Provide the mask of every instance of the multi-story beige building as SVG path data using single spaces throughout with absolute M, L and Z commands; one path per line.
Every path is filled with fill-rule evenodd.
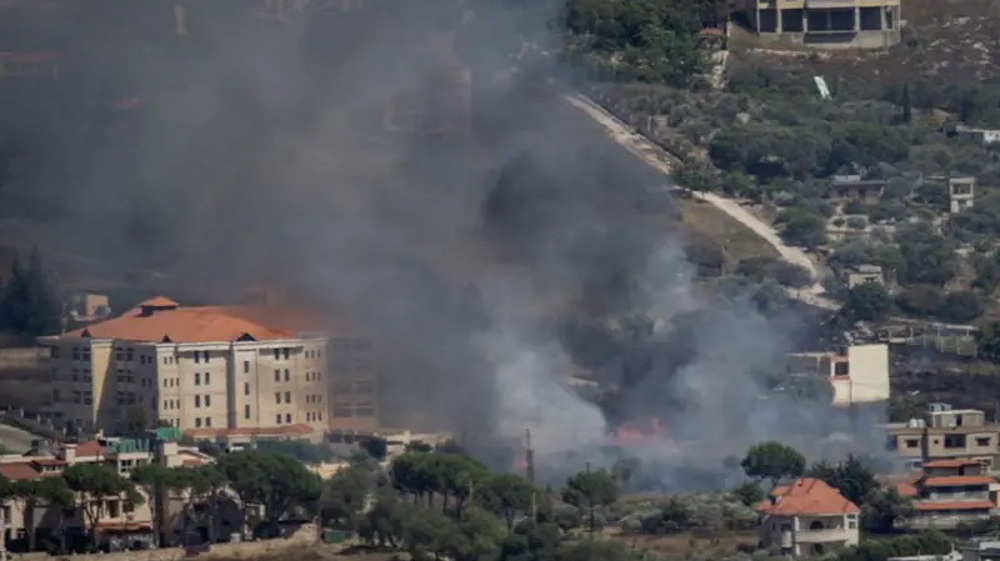
M 1000 424 L 986 422 L 985 414 L 978 410 L 956 410 L 945 404 L 932 404 L 927 419 L 912 419 L 905 423 L 894 423 L 886 426 L 889 436 L 889 446 L 909 469 L 918 469 L 934 460 L 971 460 L 983 465 L 986 470 L 993 470 L 1000 460 Z
M 901 495 L 913 498 L 914 513 L 900 524 L 909 529 L 935 528 L 940 529 L 953 529 L 960 524 L 988 520 L 999 511 L 996 502 L 996 479 L 986 473 L 983 465 L 978 461 L 957 459 L 953 460 L 933 460 L 924 464 L 922 474 L 911 481 L 898 484 L 897 489 Z
M 318 329 L 320 324 L 289 308 L 271 306 L 185 307 L 163 296 L 147 300 L 121 316 L 57 336 L 41 338 L 39 343 L 51 349 L 52 397 L 54 412 L 67 421 L 87 429 L 121 430 L 135 417 L 166 423 L 194 436 L 223 438 L 232 435 L 312 436 L 319 439 L 327 430 L 372 431 L 378 429 L 377 383 L 369 339 L 362 337 L 330 337 Z
M 780 38 L 807 45 L 828 48 L 842 47 L 865 48 L 881 48 L 900 43 L 900 0 L 746 0 L 746 15 L 751 26 L 763 37 Z

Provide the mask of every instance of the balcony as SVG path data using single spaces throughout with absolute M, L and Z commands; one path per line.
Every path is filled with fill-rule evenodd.
M 857 6 L 857 0 L 806 0 L 805 5 L 806 9 L 836 9 L 853 8 Z
M 856 534 L 857 530 L 849 530 L 845 528 L 823 528 L 825 529 L 807 530 L 800 530 L 795 533 L 795 538 L 798 543 L 817 543 L 838 542 L 849 541 L 851 534 Z

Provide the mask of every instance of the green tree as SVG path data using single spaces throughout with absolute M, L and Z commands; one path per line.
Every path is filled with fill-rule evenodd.
M 18 258 L 14 260 L 9 281 L 0 291 L 0 331 L 7 332 L 26 342 L 32 342 L 35 337 L 57 333 L 61 325 L 61 306 L 54 290 L 42 266 L 39 252 L 33 250 L 26 268 Z
M 250 451 L 244 451 L 224 455 L 217 460 L 217 464 L 240 499 L 245 512 L 246 505 L 255 503 L 264 505 L 265 520 L 272 529 L 277 528 L 279 521 L 296 511 L 304 511 L 308 513 L 314 511 L 322 492 L 322 484 L 320 478 L 305 467 L 302 463 L 288 455 Z
M 490 475 L 480 486 L 476 495 L 477 503 L 488 511 L 504 519 L 509 529 L 513 529 L 515 516 L 528 512 L 531 507 L 536 491 L 528 480 L 516 474 Z
M 496 516 L 476 507 L 469 507 L 458 521 L 454 532 L 446 538 L 442 552 L 448 557 L 457 561 L 486 561 L 498 559 L 500 555 L 502 545 L 507 535 L 507 531 L 504 525 Z
M 870 532 L 881 533 L 889 533 L 893 531 L 895 522 L 913 514 L 913 507 L 911 502 L 908 498 L 901 496 L 895 488 L 876 488 L 866 497 L 863 505 L 861 518 L 863 526 Z
M 75 506 L 75 498 L 64 477 L 49 476 L 34 481 L 36 499 L 56 512 L 57 524 L 57 534 L 59 538 L 58 552 L 67 553 L 66 534 L 66 512 Z
M 789 243 L 810 248 L 825 244 L 827 240 L 826 231 L 826 223 L 822 216 L 807 210 L 796 208 L 791 208 L 779 213 L 778 223 L 783 224 L 782 237 Z
M 949 293 L 946 298 L 944 307 L 941 311 L 941 315 L 946 319 L 953 321 L 962 322 L 970 321 L 980 316 L 984 310 L 984 304 L 979 295 L 972 291 L 964 290 Z
M 857 456 L 851 455 L 847 459 L 835 465 L 832 465 L 822 462 L 811 467 L 806 475 L 822 480 L 839 491 L 846 498 L 860 506 L 875 491 L 881 487 L 873 472 Z
M 711 191 L 716 187 L 717 179 L 710 169 L 705 165 L 693 159 L 689 158 L 681 161 L 674 171 L 674 178 L 679 186 L 693 192 L 700 192 Z
M 957 268 L 957 261 L 950 243 L 926 225 L 915 225 L 899 229 L 897 240 L 905 265 L 899 273 L 900 281 L 906 284 L 923 284 L 935 286 L 942 286 L 954 276 Z
M 986 359 L 995 362 L 1000 362 L 1000 322 L 996 321 L 985 322 L 980 324 L 976 333 L 977 351 L 980 358 Z
M 170 468 L 170 473 L 164 477 L 164 483 L 169 490 L 182 493 L 189 498 L 183 505 L 183 517 L 184 533 L 188 534 L 189 524 L 196 522 L 196 518 L 200 518 L 200 522 L 205 522 L 208 529 L 208 542 L 213 543 L 218 539 L 215 534 L 219 503 L 225 490 L 229 483 L 223 471 L 215 464 L 207 464 L 192 468 L 181 467 Z M 195 506 L 207 505 L 207 512 L 200 516 L 196 516 L 197 510 Z
M 130 477 L 135 484 L 142 488 L 150 503 L 150 508 L 152 516 L 152 522 L 154 537 L 154 545 L 158 547 L 162 541 L 164 532 L 162 518 L 163 501 L 171 484 L 171 479 L 174 475 L 174 471 L 159 463 L 150 463 L 137 466 L 132 470 Z
M 611 504 L 617 499 L 619 491 L 613 477 L 605 470 L 592 471 L 588 470 L 576 474 L 568 479 L 567 483 L 562 492 L 563 500 L 569 504 L 581 510 L 587 509 L 589 519 L 589 530 L 592 536 L 596 529 L 595 507 L 600 506 L 606 506 Z
M 69 466 L 64 472 L 64 477 L 68 486 L 76 495 L 77 507 L 83 511 L 88 521 L 91 541 L 93 546 L 97 547 L 97 528 L 98 522 L 103 516 L 106 502 L 109 497 L 122 498 L 134 504 L 139 504 L 143 503 L 143 497 L 136 490 L 131 481 L 122 477 L 112 468 L 102 464 L 82 463 Z
M 893 307 L 893 299 L 882 284 L 873 282 L 867 282 L 858 285 L 848 291 L 843 310 L 846 316 L 854 320 L 867 321 L 879 321 L 885 318 Z
M 767 498 L 766 493 L 761 489 L 760 485 L 755 482 L 748 481 L 737 487 L 733 492 L 733 496 L 742 503 L 747 506 L 753 506 L 758 504 Z
M 360 447 L 372 457 L 380 462 L 385 460 L 388 452 L 388 448 L 386 440 L 378 437 L 366 438 L 360 442 Z
M 796 477 L 801 476 L 805 468 L 805 457 L 792 447 L 773 441 L 767 441 L 755 445 L 750 448 L 740 464 L 747 476 L 759 479 L 770 479 L 773 487 L 783 477 Z
M 374 491 L 374 482 L 372 473 L 359 466 L 352 465 L 340 470 L 324 483 L 323 491 L 320 501 L 320 514 L 324 524 L 342 528 L 357 528 L 368 497 Z

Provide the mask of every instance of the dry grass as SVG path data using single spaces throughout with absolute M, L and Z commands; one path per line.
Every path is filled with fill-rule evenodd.
M 763 256 L 776 258 L 780 256 L 771 245 L 738 222 L 708 203 L 692 199 L 678 199 L 678 205 L 681 211 L 682 222 L 687 230 L 694 236 L 712 241 L 716 245 L 722 247 L 730 260 L 737 261 L 753 257 Z
M 689 559 L 694 558 L 709 559 L 725 557 L 737 552 L 740 545 L 755 547 L 758 542 L 758 536 L 753 532 L 726 532 L 711 536 L 696 536 L 690 533 L 683 533 L 666 536 L 618 536 L 611 538 L 627 544 L 635 548 L 653 552 L 669 557 Z
M 399 554 L 373 551 L 362 548 L 348 548 L 343 545 L 302 545 L 259 554 L 252 557 L 253 561 L 286 561 L 290 559 L 297 561 L 389 561 L 395 559 Z M 237 555 L 215 555 L 210 553 L 203 558 L 213 561 L 246 561 L 249 557 Z

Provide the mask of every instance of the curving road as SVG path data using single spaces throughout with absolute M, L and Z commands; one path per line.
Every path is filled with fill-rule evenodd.
M 773 226 L 765 222 L 745 209 L 736 200 L 720 196 L 714 193 L 701 193 L 694 195 L 710 204 L 739 222 L 764 240 L 776 250 L 784 261 L 803 267 L 808 271 L 814 284 L 802 289 L 786 289 L 791 297 L 810 305 L 826 309 L 839 309 L 840 304 L 824 296 L 825 291 L 820 282 L 821 278 L 819 269 L 803 249 L 785 244 Z M 604 128 L 610 137 L 638 158 L 666 175 L 670 175 L 672 165 L 676 158 L 603 108 L 582 94 L 568 94 L 563 97 L 572 105 L 585 113 Z

